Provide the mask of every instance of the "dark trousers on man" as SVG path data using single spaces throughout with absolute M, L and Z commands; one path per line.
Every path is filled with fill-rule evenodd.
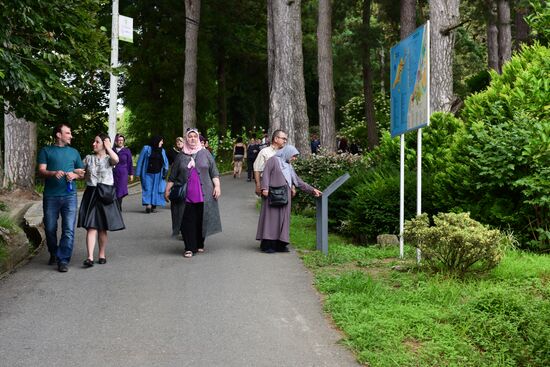
M 253 169 L 254 159 L 247 158 L 247 181 L 251 181 L 253 178 Z

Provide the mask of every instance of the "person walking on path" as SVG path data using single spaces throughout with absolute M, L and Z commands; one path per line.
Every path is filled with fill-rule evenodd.
M 107 232 L 121 230 L 125 228 L 120 209 L 116 201 L 116 189 L 114 185 L 113 168 L 119 161 L 119 157 L 112 148 L 110 139 L 106 133 L 100 133 L 94 138 L 93 147 L 94 154 L 86 156 L 84 160 L 85 176 L 87 186 L 82 198 L 78 218 L 78 226 L 86 229 L 87 233 L 86 237 L 87 257 L 82 264 L 86 267 L 92 267 L 94 263 L 94 251 L 97 238 L 99 245 L 98 264 L 106 264 L 106 256 L 105 252 L 108 239 Z
M 275 155 L 276 152 L 283 147 L 284 147 L 288 139 L 287 133 L 282 130 L 275 130 L 272 135 L 272 140 L 270 145 L 260 150 L 256 159 L 254 162 L 254 176 L 256 187 L 255 193 L 259 196 L 261 195 L 261 176 L 264 169 L 266 163 L 268 159 Z
M 259 145 L 254 137 L 251 137 L 249 143 L 247 147 L 247 181 L 250 183 L 253 177 L 253 166 L 254 162 L 257 157 L 260 150 Z
M 74 230 L 76 222 L 77 202 L 76 186 L 73 181 L 83 177 L 83 164 L 79 152 L 70 146 L 72 135 L 70 126 L 66 124 L 59 124 L 54 128 L 53 135 L 56 144 L 41 148 L 38 157 L 38 174 L 45 178 L 45 183 L 43 197 L 43 203 L 44 223 L 47 247 L 50 254 L 49 265 L 57 263 L 59 272 L 67 272 L 73 251 L 74 239 Z M 61 237 L 58 244 L 57 237 L 58 218 L 61 214 L 62 228 Z
M 124 197 L 128 195 L 128 179 L 133 182 L 134 176 L 134 171 L 132 158 L 132 154 L 129 148 L 125 147 L 125 136 L 121 134 L 117 134 L 115 137 L 115 152 L 118 156 L 118 164 L 113 169 L 114 185 L 116 189 L 116 194 L 117 200 L 120 210 L 122 210 L 122 202 Z
M 236 139 L 236 143 L 233 148 L 233 177 L 236 178 L 241 176 L 242 168 L 243 161 L 246 156 L 246 146 L 243 142 L 242 136 Z
M 195 128 L 187 129 L 183 153 L 177 156 L 172 167 L 164 195 L 168 202 L 170 191 L 175 184 L 181 186 L 186 185 L 185 195 L 177 202 L 173 200 L 171 204 L 172 224 L 172 235 L 176 236 L 180 231 L 185 245 L 184 257 L 189 258 L 198 252 L 204 252 L 204 238 L 222 231 L 218 202 L 221 192 L 219 173 L 213 157 L 199 142 L 199 133 Z
M 184 141 L 183 137 L 177 137 L 175 142 L 175 146 L 174 146 L 166 151 L 167 159 L 168 157 L 168 162 L 170 166 L 172 165 L 176 157 L 181 151 L 183 147 Z
M 136 167 L 136 175 L 140 177 L 142 190 L 142 205 L 146 207 L 145 213 L 156 213 L 156 206 L 165 206 L 165 201 L 163 195 L 166 185 L 164 178 L 168 170 L 168 160 L 164 149 L 162 148 L 163 140 L 162 136 L 154 136 L 151 140 L 149 145 L 145 145 L 141 150 Z
M 293 185 L 298 188 L 317 197 L 322 196 L 322 192 L 306 183 L 301 180 L 295 172 L 291 164 L 299 154 L 298 150 L 292 145 L 287 145 L 279 150 L 274 156 L 266 162 L 261 181 L 262 205 L 257 230 L 256 239 L 261 241 L 260 249 L 266 253 L 283 252 L 288 251 L 290 225 L 291 203 L 292 196 L 291 189 Z M 268 198 L 270 191 L 275 187 L 286 187 L 287 203 L 280 206 L 271 206 Z

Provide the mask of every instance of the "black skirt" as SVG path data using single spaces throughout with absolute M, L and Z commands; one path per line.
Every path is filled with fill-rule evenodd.
M 102 230 L 115 231 L 125 229 L 125 227 L 120 209 L 116 201 L 109 204 L 104 204 L 99 200 L 95 186 L 87 186 L 82 198 L 79 211 L 77 226 L 88 229 L 93 228 L 93 229 Z

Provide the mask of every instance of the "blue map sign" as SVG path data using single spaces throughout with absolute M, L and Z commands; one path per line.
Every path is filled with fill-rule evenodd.
M 429 22 L 417 29 L 408 37 L 390 49 L 391 109 L 391 136 L 394 137 L 425 126 L 429 123 L 429 79 Z

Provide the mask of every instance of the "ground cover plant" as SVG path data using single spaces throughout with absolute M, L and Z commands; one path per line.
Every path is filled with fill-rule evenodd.
M 406 245 L 405 260 L 397 259 L 399 251 L 397 247 L 356 246 L 339 237 L 330 234 L 328 257 L 315 250 L 315 220 L 294 214 L 291 229 L 291 243 L 297 250 L 306 266 L 314 273 L 315 285 L 325 298 L 324 307 L 336 324 L 346 335 L 342 342 L 353 350 L 362 364 L 372 366 L 550 366 L 550 256 L 509 250 L 497 267 L 486 273 L 468 276 L 463 279 L 420 271 L 416 266 L 414 249 Z

